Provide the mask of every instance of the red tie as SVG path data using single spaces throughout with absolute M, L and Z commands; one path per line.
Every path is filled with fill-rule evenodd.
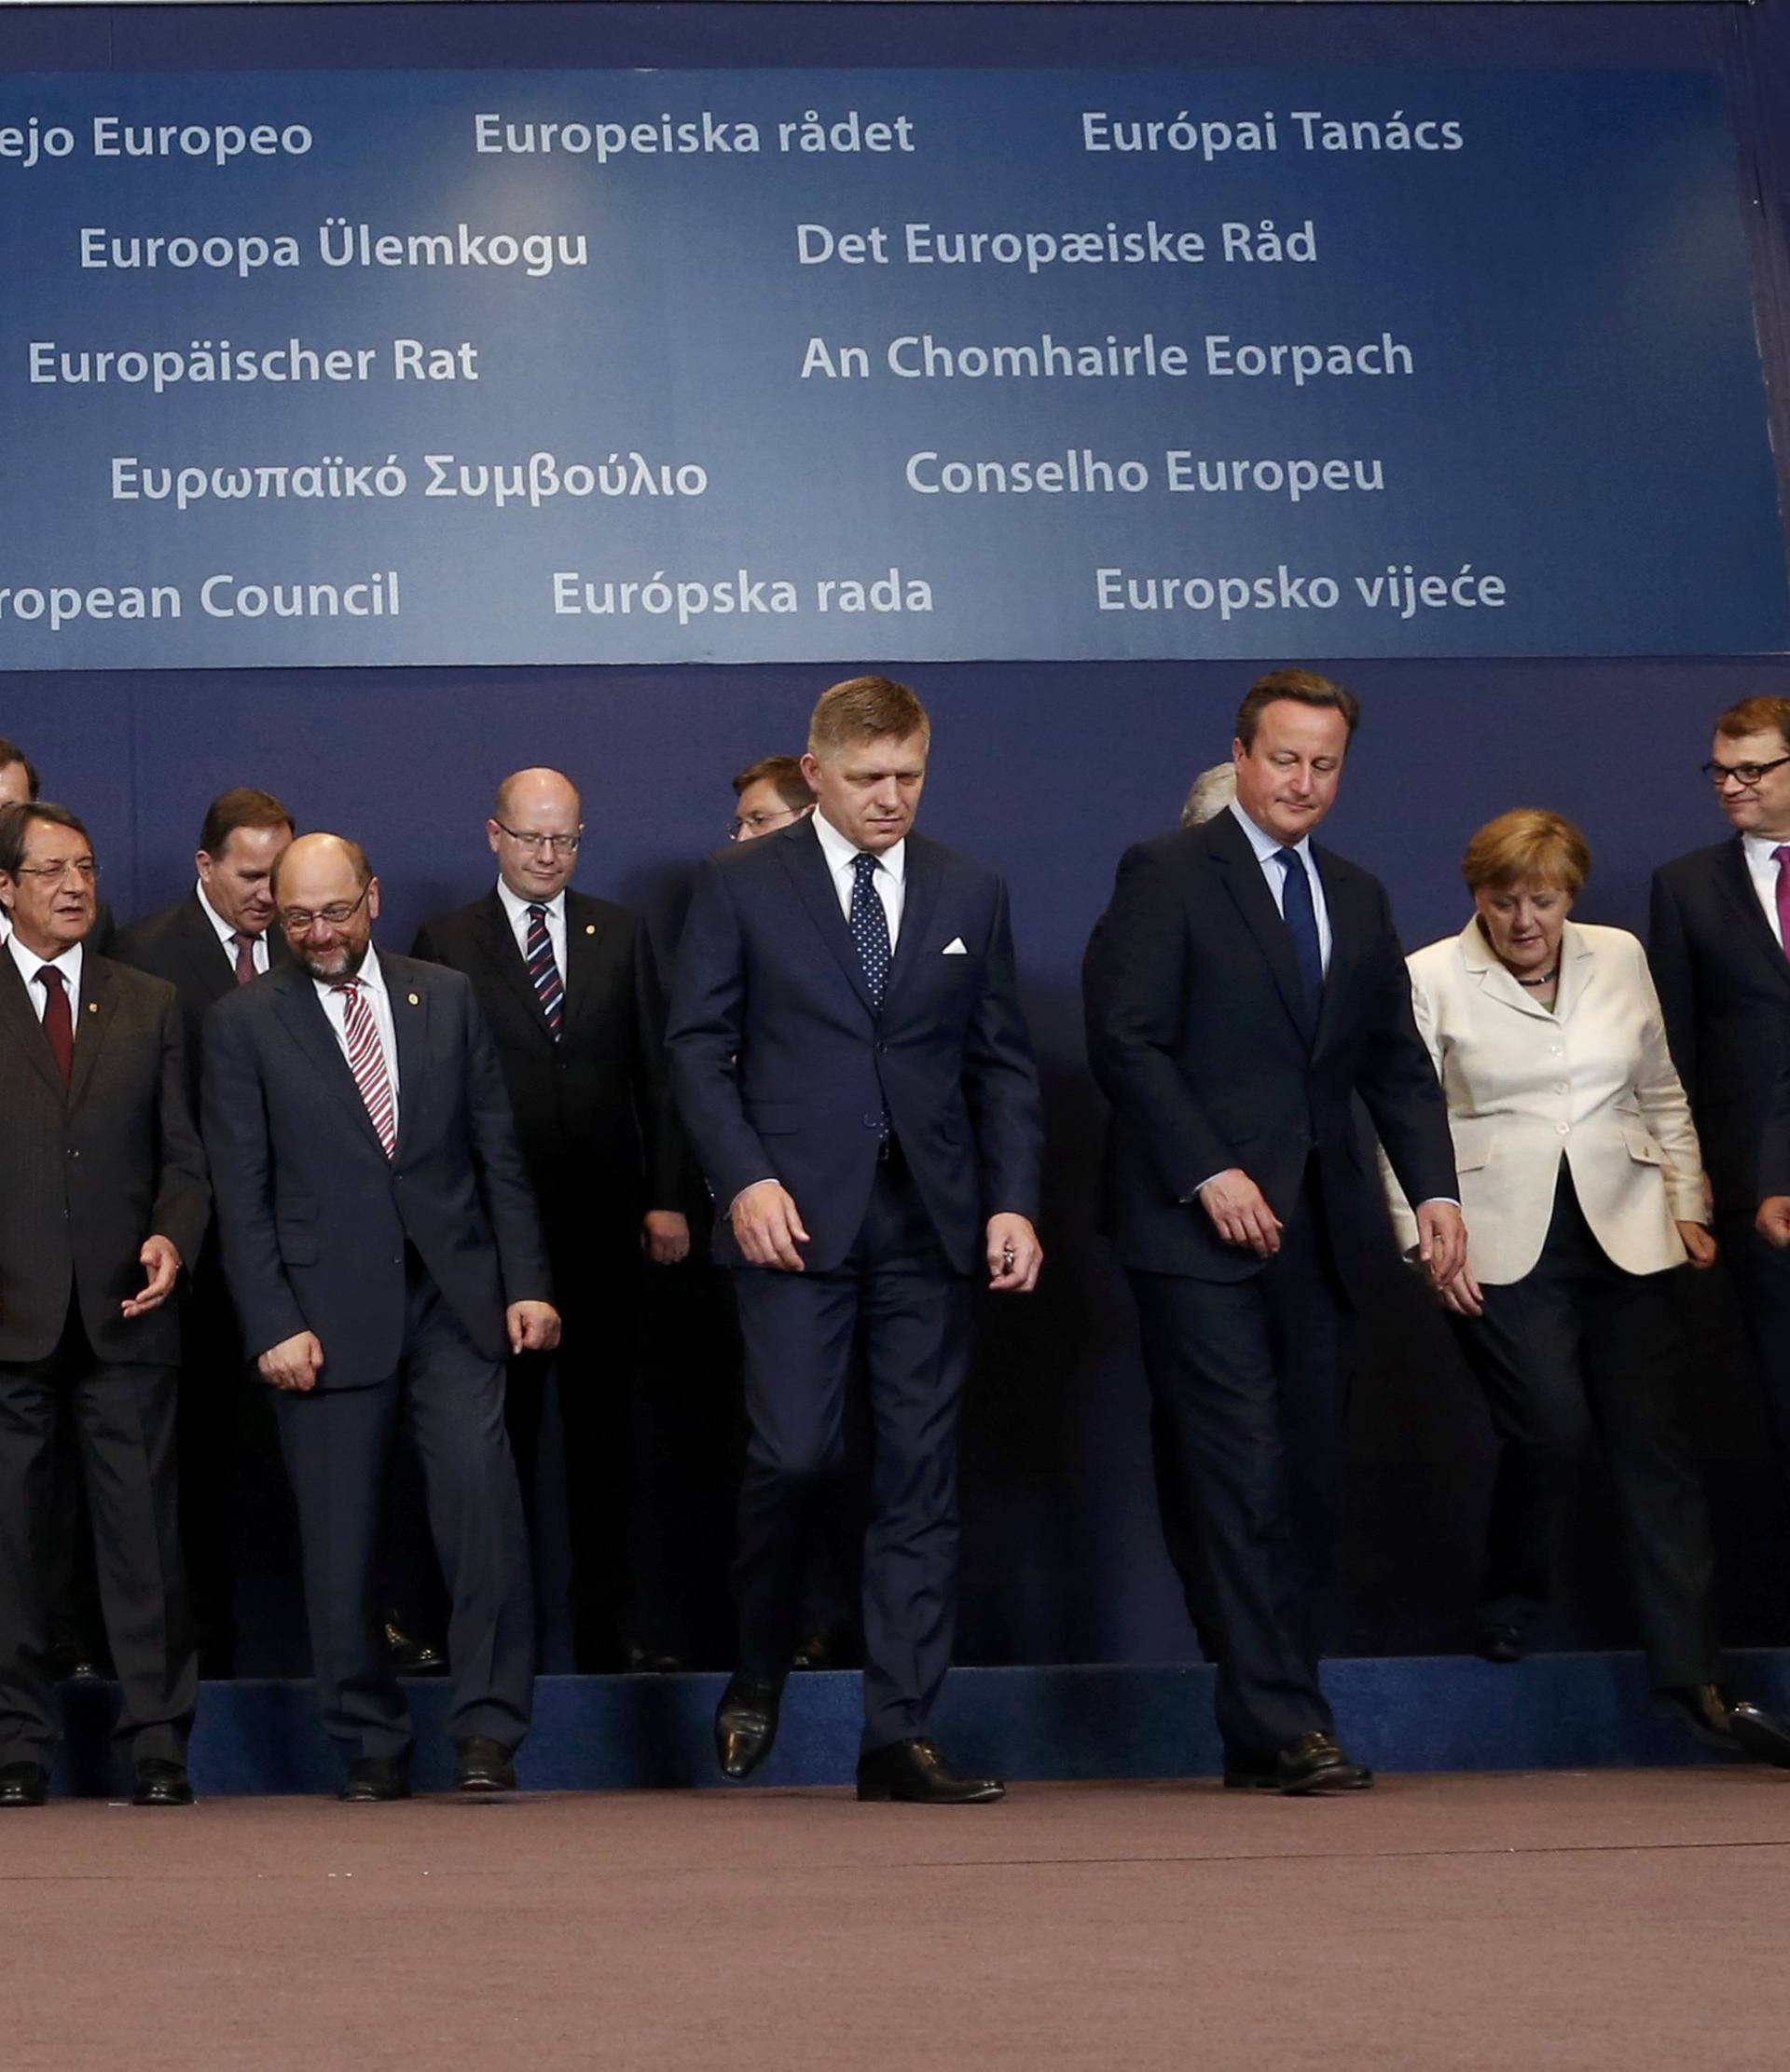
M 74 1037 L 71 1010 L 63 974 L 50 965 L 43 965 L 35 976 L 45 992 L 44 1029 L 65 1088 L 71 1083 L 74 1065 Z
M 240 985 L 249 982 L 257 975 L 255 954 L 255 937 L 243 932 L 234 930 L 230 939 L 236 946 L 234 969 L 235 982 Z
M 1790 844 L 1783 844 L 1774 848 L 1772 855 L 1777 864 L 1778 873 L 1775 897 L 1781 943 L 1786 956 L 1790 956 Z
M 366 1110 L 389 1160 L 395 1155 L 394 1102 L 383 1050 L 374 1018 L 357 978 L 334 985 L 331 990 L 345 995 L 345 1030 L 349 1063 Z

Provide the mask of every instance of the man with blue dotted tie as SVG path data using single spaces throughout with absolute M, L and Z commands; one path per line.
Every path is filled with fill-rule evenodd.
M 682 942 L 668 1028 L 672 1088 L 719 1210 L 714 1252 L 737 1286 L 750 1427 L 735 1575 L 740 1661 L 716 1715 L 717 1752 L 725 1776 L 745 1778 L 769 1752 L 793 1643 L 801 1557 L 816 1503 L 841 1465 L 845 1389 L 854 1343 L 861 1340 L 869 1390 L 874 1470 L 863 1591 L 865 1722 L 857 1779 L 860 1798 L 960 1804 L 999 1798 L 998 1780 L 957 1775 L 926 1732 L 953 1644 L 957 1544 L 955 1425 L 969 1363 L 975 1278 L 1000 1293 L 1029 1292 L 1041 1265 L 1036 1221 L 1042 1134 L 1040 1091 L 1018 1000 L 1005 888 L 995 871 L 911 832 L 929 753 L 929 720 L 912 691 L 873 676 L 833 686 L 816 707 L 803 766 L 818 801 L 814 816 L 703 862 Z
M 1186 1492 L 1192 1530 L 1181 1582 L 1203 1635 L 1215 1640 L 1226 1785 L 1301 1794 L 1365 1788 L 1372 1774 L 1341 1749 L 1318 1678 L 1321 1599 L 1329 1570 L 1345 1399 L 1346 1321 L 1371 1272 L 1371 1234 L 1383 1225 L 1351 1111 L 1358 1093 L 1418 1214 L 1421 1256 L 1437 1285 L 1453 1279 L 1466 1257 L 1453 1150 L 1440 1089 L 1413 1022 L 1408 977 L 1381 885 L 1309 838 L 1334 801 L 1359 710 L 1352 693 L 1309 671 L 1284 668 L 1260 679 L 1242 702 L 1233 746 L 1237 798 L 1207 823 L 1132 848 L 1087 953 L 1083 976 L 1091 1065 L 1113 1109 L 1108 1150 L 1106 1227 L 1132 1283 L 1154 1405 L 1153 1442 L 1171 1450 L 1158 1482 Z

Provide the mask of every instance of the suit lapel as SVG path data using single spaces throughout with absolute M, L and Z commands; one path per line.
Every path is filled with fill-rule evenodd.
M 910 835 L 906 841 L 901 927 L 884 993 L 884 1007 L 887 1010 L 898 986 L 922 959 L 922 948 L 943 875 L 938 850 L 921 838 Z
M 1342 1009 L 1342 998 L 1352 983 L 1368 926 L 1359 874 L 1345 861 L 1314 846 L 1311 852 L 1322 887 L 1330 931 L 1330 956 L 1321 997 L 1313 1050 L 1321 1049 L 1334 1029 Z
M 494 887 L 474 912 L 471 926 L 482 953 L 520 1004 L 544 1042 L 551 1046 L 553 1037 L 513 929 L 498 892 Z M 563 974 L 567 995 L 566 1013 L 570 1012 L 571 987 L 570 972 Z M 571 957 L 571 916 L 568 903 L 568 962 Z
M 1563 1025 L 1595 978 L 1595 954 L 1589 940 L 1569 921 L 1564 924 L 1559 959 L 1559 973 L 1552 1018 Z
M 603 941 L 603 924 L 596 908 L 580 901 L 574 904 L 573 895 L 568 893 L 565 905 L 566 946 L 566 968 L 563 974 L 565 999 L 562 1016 L 562 1035 L 595 995 L 594 973 L 597 957 Z M 546 1029 L 544 1014 L 541 1025 Z
M 398 1127 L 393 1163 L 402 1159 L 413 1129 L 428 1067 L 430 988 L 412 971 L 400 971 L 389 961 L 381 960 L 392 1010 L 398 1071 L 397 1097 Z
M 80 1008 L 74 1032 L 74 1066 L 67 1102 L 71 1110 L 78 1105 L 91 1081 L 101 1050 L 113 1021 L 117 1005 L 117 990 L 112 970 L 106 960 L 89 954 L 82 960 Z
M 1779 982 L 1790 982 L 1790 959 L 1780 945 L 1765 915 L 1749 870 L 1742 838 L 1736 834 L 1719 853 L 1715 876 L 1718 889 L 1730 907 L 1741 927 L 1741 940 L 1767 960 Z
M 0 945 L 0 1019 L 9 1029 L 27 1061 L 40 1075 L 61 1103 L 67 1095 L 47 1037 L 34 1011 L 26 984 L 10 952 Z
M 1260 865 L 1246 835 L 1233 816 L 1226 810 L 1208 823 L 1207 854 L 1220 867 L 1225 885 L 1265 959 L 1290 1019 L 1309 1046 L 1315 1030 L 1288 928 L 1270 892 Z
M 382 1159 L 384 1151 L 345 1056 L 311 980 L 295 965 L 287 965 L 267 981 L 273 987 L 277 1012 L 284 1027 Z M 399 1086 L 401 1118 L 404 1087 Z
M 180 927 L 183 958 L 209 1002 L 224 997 L 235 985 L 234 965 L 200 905 L 203 894 L 195 895 L 183 913 Z M 270 963 L 273 943 L 269 944 Z
M 868 1013 L 874 1017 L 878 1010 L 871 995 L 860 958 L 834 888 L 822 847 L 809 818 L 782 834 L 766 838 L 780 843 L 780 856 L 799 897 Z M 904 916 L 902 938 L 908 938 Z
M 1513 1010 L 1551 1023 L 1561 1017 L 1528 993 L 1492 950 L 1475 918 L 1466 924 L 1458 939 L 1465 969 L 1478 980 L 1482 994 Z M 1566 947 L 1563 938 L 1563 966 L 1565 962 Z M 1557 988 L 1556 1009 L 1560 1005 L 1560 994 Z

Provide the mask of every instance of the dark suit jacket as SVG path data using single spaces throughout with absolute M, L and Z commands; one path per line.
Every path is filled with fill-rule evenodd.
M 1124 1263 L 1135 1269 L 1211 1280 L 1240 1280 L 1261 1268 L 1252 1252 L 1224 1243 L 1192 1194 L 1210 1176 L 1232 1167 L 1246 1171 L 1283 1219 L 1298 1201 L 1308 1159 L 1316 1151 L 1333 1254 L 1352 1292 L 1370 1270 L 1370 1238 L 1384 1219 L 1353 1114 L 1353 1096 L 1364 1100 L 1398 1175 L 1412 1202 L 1458 1193 L 1442 1092 L 1412 1020 L 1410 981 L 1381 885 L 1329 850 L 1314 849 L 1332 927 L 1332 956 L 1315 1028 L 1306 1026 L 1292 941 L 1244 831 L 1228 811 L 1204 826 L 1136 845 L 1122 858 L 1111 903 L 1096 926 L 1083 964 L 1088 1044 L 1094 1074 L 1112 1106 L 1106 1171 L 1106 1228 Z
M 47 1358 L 62 1338 L 74 1287 L 90 1343 L 102 1361 L 174 1365 L 180 1354 L 180 1316 L 173 1301 L 144 1317 L 126 1322 L 118 1306 L 145 1283 L 139 1251 L 151 1234 L 170 1238 L 188 1264 L 198 1256 L 210 1214 L 205 1162 L 188 1103 L 180 1017 L 172 988 L 89 952 L 84 954 L 72 1086 L 66 1089 L 11 954 L 0 950 L 0 1361 L 27 1362 Z
M 664 1001 L 647 932 L 637 916 L 614 903 L 567 890 L 565 1000 L 559 1041 L 554 1041 L 496 888 L 477 901 L 425 922 L 413 945 L 414 956 L 456 969 L 471 979 L 495 1043 L 515 1117 L 516 1132 L 554 1256 L 581 1255 L 584 1272 L 599 1274 L 637 1256 L 640 1221 L 647 1209 L 688 1210 L 691 1187 L 688 1155 L 669 1104 L 664 1066 Z
M 173 984 L 183 1015 L 192 1101 L 197 1115 L 202 1051 L 202 1021 L 208 1009 L 236 987 L 233 963 L 200 905 L 200 896 L 190 890 L 182 899 L 131 922 L 117 932 L 112 954 L 118 961 Z M 284 961 L 287 954 L 283 938 L 276 925 L 268 930 L 270 969 Z
M 682 940 L 668 1032 L 673 1092 L 717 1201 L 716 1258 L 740 1263 L 724 1213 L 745 1186 L 773 1176 L 789 1187 L 810 1237 L 804 1262 L 817 1271 L 837 1266 L 859 1234 L 875 1175 L 884 1104 L 944 1250 L 958 1273 L 981 1269 L 986 1217 L 1004 1211 L 1037 1218 L 1042 1137 L 1040 1091 L 1018 998 L 1005 887 L 994 871 L 916 834 L 907 838 L 902 922 L 879 1014 L 874 1005 L 812 822 L 807 820 L 703 860 Z
M 412 1245 L 480 1352 L 494 1360 L 506 1356 L 505 1304 L 552 1297 L 544 1246 L 494 1050 L 469 981 L 456 972 L 380 953 L 397 1032 L 399 1129 L 394 1159 L 388 1160 L 310 978 L 291 962 L 227 995 L 206 1017 L 203 1129 L 213 1164 L 226 1274 L 251 1357 L 306 1329 L 319 1337 L 325 1358 L 320 1386 L 367 1386 L 392 1373 L 401 1360 L 406 1319 L 406 1242 Z
M 1718 1212 L 1750 1216 L 1761 1196 L 1758 1168 L 1760 1141 L 1790 1031 L 1790 964 L 1773 935 L 1753 888 L 1739 835 L 1661 866 L 1653 879 L 1648 954 L 1674 1063 L 1689 1095 Z

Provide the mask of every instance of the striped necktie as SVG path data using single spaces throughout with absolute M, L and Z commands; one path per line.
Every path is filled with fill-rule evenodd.
M 331 991 L 344 995 L 344 1015 L 348 1059 L 358 1091 L 389 1160 L 395 1156 L 395 1102 L 385 1058 L 375 1020 L 359 979 L 351 979 L 332 986 Z
M 547 926 L 547 908 L 542 903 L 530 903 L 527 909 L 529 923 L 525 956 L 528 972 L 554 1040 L 559 1040 L 563 1017 L 564 990 Z

